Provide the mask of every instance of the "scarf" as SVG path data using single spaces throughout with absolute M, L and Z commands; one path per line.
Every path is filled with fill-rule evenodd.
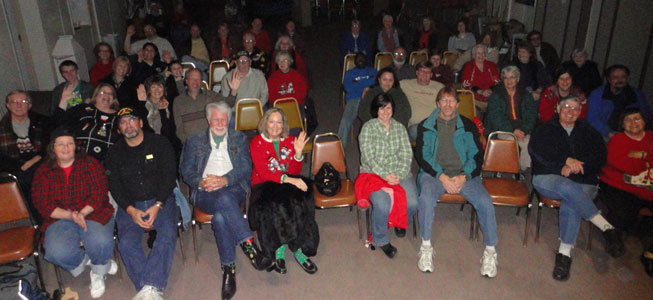
M 382 37 L 384 46 L 387 51 L 393 51 L 396 47 L 394 40 L 394 35 L 396 31 L 396 29 L 392 27 L 389 33 L 388 30 L 384 28 L 382 31 Z

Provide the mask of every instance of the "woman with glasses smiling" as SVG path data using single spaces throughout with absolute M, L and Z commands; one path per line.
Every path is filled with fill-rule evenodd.
M 570 268 L 572 261 L 570 253 L 575 243 L 582 219 L 588 220 L 602 231 L 606 241 L 606 251 L 614 257 L 618 257 L 624 254 L 623 247 L 614 228 L 599 212 L 593 200 L 598 191 L 598 175 L 606 159 L 606 148 L 601 135 L 587 121 L 578 118 L 582 107 L 579 99 L 571 97 L 561 101 L 557 106 L 557 114 L 548 122 L 541 125 L 533 132 L 529 146 L 529 150 L 533 164 L 533 187 L 543 196 L 555 199 L 560 201 L 559 221 L 560 239 L 561 243 L 555 259 L 555 266 L 553 272 L 553 278 L 565 282 L 569 277 Z
M 58 107 L 54 114 L 55 122 L 60 125 L 65 125 L 71 127 L 75 132 L 77 142 L 85 152 L 91 155 L 100 161 L 103 161 L 109 147 L 121 137 L 117 131 L 116 113 L 120 107 L 119 103 L 115 96 L 117 92 L 112 85 L 105 83 L 100 83 L 94 92 L 90 103 L 86 104 L 82 104 L 65 111 Z

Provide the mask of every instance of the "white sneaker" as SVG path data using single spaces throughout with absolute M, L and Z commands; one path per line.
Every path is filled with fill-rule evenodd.
M 491 251 L 485 248 L 483 256 L 481 260 L 482 265 L 480 271 L 481 275 L 486 276 L 490 278 L 494 278 L 497 274 L 497 255 L 496 251 Z
M 135 296 L 132 300 L 163 300 L 162 293 L 156 288 L 150 285 L 145 285 Z
M 112 259 L 110 261 L 110 268 L 108 272 L 109 275 L 115 275 L 117 273 L 118 269 L 118 265 L 116 261 Z
M 426 246 L 422 245 L 420 248 L 419 255 L 418 267 L 420 271 L 425 272 L 433 272 L 433 262 L 434 252 L 432 246 Z
M 90 293 L 92 298 L 98 298 L 102 296 L 105 292 L 105 276 L 96 274 L 92 271 L 90 273 L 91 284 L 90 285 Z

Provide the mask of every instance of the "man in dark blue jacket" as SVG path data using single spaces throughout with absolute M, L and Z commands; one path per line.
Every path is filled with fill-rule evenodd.
M 348 142 L 347 135 L 353 123 L 357 116 L 359 106 L 364 89 L 374 84 L 377 72 L 374 68 L 367 66 L 367 62 L 364 54 L 360 52 L 355 55 L 355 63 L 356 67 L 346 72 L 343 81 L 344 89 L 346 93 L 345 100 L 346 104 L 340 123 L 338 133 L 342 140 L 343 148 L 346 148 Z
M 340 38 L 340 50 L 341 54 L 340 65 L 342 66 L 344 62 L 345 55 L 352 53 L 356 53 L 361 52 L 366 56 L 368 63 L 372 63 L 372 55 L 371 44 L 369 36 L 365 33 L 360 31 L 360 21 L 354 19 L 351 23 L 351 31 L 342 34 Z
M 230 299 L 236 293 L 235 268 L 235 248 L 238 243 L 254 267 L 259 270 L 265 269 L 271 265 L 271 260 L 262 255 L 258 247 L 253 241 L 253 235 L 243 214 L 241 207 L 250 191 L 252 164 L 247 139 L 243 133 L 228 126 L 231 113 L 231 108 L 223 101 L 206 104 L 207 120 L 209 124 L 209 129 L 198 133 L 188 138 L 182 154 L 180 170 L 184 180 L 191 188 L 191 199 L 202 212 L 213 215 L 211 222 L 218 248 L 223 274 L 222 299 Z

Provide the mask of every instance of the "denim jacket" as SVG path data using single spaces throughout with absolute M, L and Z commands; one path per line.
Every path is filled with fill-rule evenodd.
M 180 172 L 185 182 L 191 186 L 191 200 L 193 204 L 195 200 L 195 193 L 198 189 L 211 152 L 210 133 L 210 128 L 189 137 L 183 149 L 180 165 Z M 228 130 L 227 142 L 229 155 L 233 169 L 223 176 L 227 178 L 229 186 L 238 185 L 248 194 L 250 190 L 252 165 L 247 138 L 241 131 L 235 131 L 231 126 Z

